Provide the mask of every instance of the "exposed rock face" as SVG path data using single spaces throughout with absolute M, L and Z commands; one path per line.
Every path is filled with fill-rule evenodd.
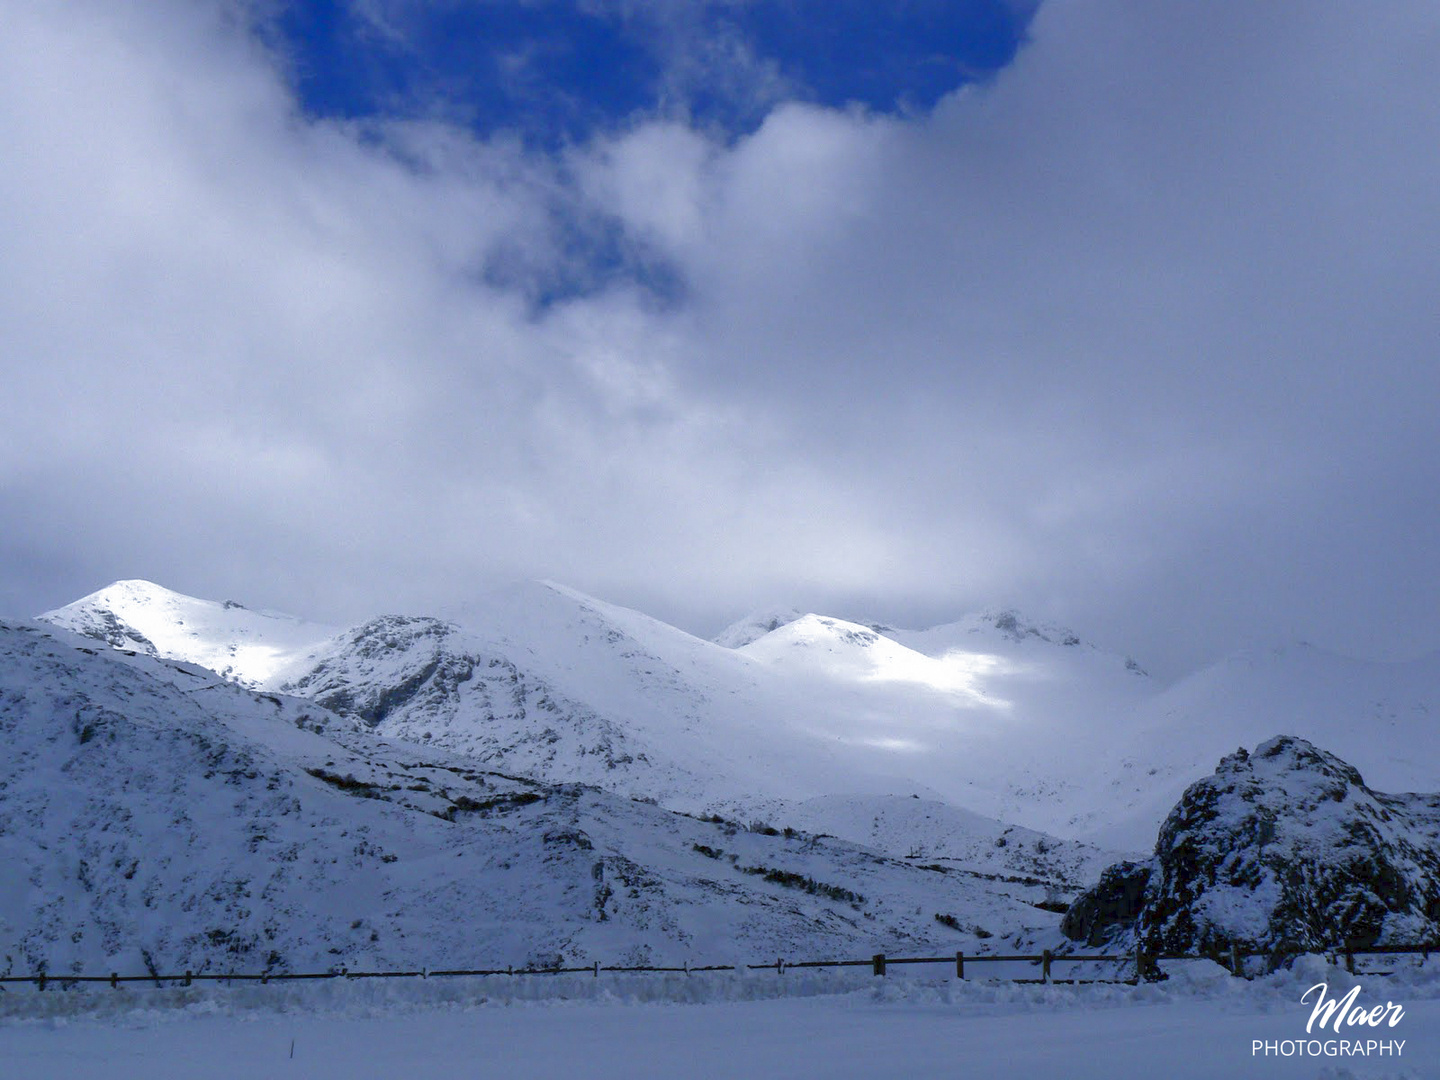
M 1127 862 L 1114 864 L 1102 873 L 1099 883 L 1076 899 L 1062 918 L 1061 931 L 1072 939 L 1083 942 L 1089 946 L 1102 946 L 1111 937 L 1131 926 L 1140 911 L 1145 892 L 1152 874 L 1152 868 L 1148 863 Z
M 113 648 L 133 650 L 152 656 L 159 656 L 159 651 L 147 636 L 109 610 L 91 610 L 78 613 L 69 620 L 52 619 L 55 623 L 82 635 L 101 641 Z
M 1151 861 L 1116 865 L 1073 904 L 1061 927 L 1069 937 L 1093 946 L 1109 942 L 1139 943 L 1152 952 L 1204 952 L 1239 947 L 1277 952 L 1320 949 L 1346 944 L 1405 943 L 1440 940 L 1440 795 L 1388 795 L 1368 789 L 1354 767 L 1301 739 L 1287 736 L 1265 741 L 1251 755 L 1242 749 L 1222 759 L 1214 775 L 1192 785 L 1163 823 Z
M 344 670 L 323 661 L 282 689 L 305 696 L 331 709 L 355 716 L 373 728 L 407 706 L 434 710 L 462 683 L 472 679 L 476 660 L 446 648 L 454 628 L 436 618 L 384 616 L 343 634 L 350 668 Z
M 634 739 L 584 705 L 572 701 L 453 624 L 430 617 L 383 616 L 340 635 L 299 668 L 290 670 L 278 690 L 310 699 L 343 715 L 354 717 L 382 735 L 464 752 L 490 765 L 528 775 L 558 775 L 593 783 L 650 760 Z

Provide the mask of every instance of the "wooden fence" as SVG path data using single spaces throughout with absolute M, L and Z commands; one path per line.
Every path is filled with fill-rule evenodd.
M 867 959 L 790 962 L 780 958 L 774 963 L 733 965 L 625 966 L 594 964 L 581 967 L 522 967 L 393 971 L 350 971 L 344 968 L 323 972 L 201 973 L 126 975 L 115 973 L 100 976 L 39 974 L 0 977 L 0 989 L 6 984 L 34 984 L 41 992 L 54 985 L 64 989 L 83 983 L 106 983 L 118 990 L 120 983 L 148 983 L 187 987 L 200 982 L 275 982 L 372 979 L 421 979 L 457 977 L 590 974 L 597 978 L 603 973 L 695 973 L 746 970 L 753 971 L 773 970 L 782 975 L 788 970 L 859 967 L 869 967 L 875 976 L 885 976 L 889 967 L 908 965 L 954 965 L 954 977 L 963 979 L 979 965 L 995 963 L 1023 963 L 1039 969 L 1035 977 L 1009 978 L 1016 983 L 1072 984 L 1115 983 L 1133 984 L 1164 977 L 1157 967 L 1158 962 L 1206 959 L 1222 963 L 1237 977 L 1248 977 L 1245 961 L 1263 956 L 1271 969 L 1287 958 L 1305 954 L 1301 951 L 1285 952 L 1243 950 L 1233 946 L 1226 954 L 1147 953 L 1140 949 L 1125 954 L 1078 954 L 1044 951 L 1039 954 L 966 954 L 920 957 L 888 957 L 880 952 Z M 1341 947 L 1324 951 L 1333 964 L 1343 962 L 1349 972 L 1354 973 L 1356 956 L 1395 956 L 1420 955 L 1426 960 L 1432 952 L 1440 952 L 1440 943 L 1376 947 Z M 1055 978 L 1054 967 L 1076 963 L 1112 963 L 1130 966 L 1132 975 L 1109 978 Z M 1386 975 L 1391 971 L 1369 971 L 1365 974 Z

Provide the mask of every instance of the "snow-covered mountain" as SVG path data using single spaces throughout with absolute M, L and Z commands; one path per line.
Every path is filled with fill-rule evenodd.
M 1344 660 L 1305 646 L 1238 654 L 1168 687 L 1155 683 L 1132 658 L 1092 646 L 1072 631 L 998 609 L 918 632 L 778 609 L 757 613 L 710 643 L 644 615 L 550 583 L 528 583 L 492 594 L 441 616 L 385 616 L 316 643 L 326 629 L 268 614 L 264 623 L 239 610 L 124 582 L 44 617 L 115 644 L 117 625 L 139 628 L 160 652 L 235 673 L 246 643 L 263 638 L 271 647 L 263 680 L 244 668 L 253 685 L 307 697 L 357 719 L 382 736 L 472 756 L 489 768 L 548 782 L 583 782 L 690 812 L 791 822 L 904 856 L 918 849 L 987 869 L 1022 872 L 1014 852 L 993 843 L 1009 826 L 1113 850 L 1141 852 L 1185 786 L 1233 748 L 1285 732 L 1331 747 L 1388 790 L 1439 789 L 1440 741 L 1431 710 L 1440 708 L 1440 656 L 1401 665 Z M 1056 866 L 1094 869 L 1105 856 L 1098 848 L 1069 847 Z M 286 655 L 272 627 L 306 627 Z M 187 626 L 166 628 L 182 612 Z
M 552 785 L 486 771 L 459 754 L 379 737 L 368 726 L 301 699 L 244 689 L 194 665 L 88 646 L 86 639 L 35 624 L 0 622 L 0 952 L 0 971 L 260 969 L 575 962 L 867 955 L 876 948 L 973 948 L 983 936 L 1045 931 L 1058 917 L 1035 906 L 1048 895 L 1044 882 L 966 873 L 952 866 L 891 859 L 837 839 L 687 816 L 581 785 Z
M 992 611 L 919 632 L 777 610 L 746 621 L 719 644 L 552 583 L 520 584 L 440 615 L 383 616 L 341 632 L 287 616 L 184 597 L 144 582 L 121 582 L 42 618 L 114 649 L 97 651 L 63 633 L 10 625 L 0 686 L 8 752 L 0 793 L 4 854 L 29 884 L 0 887 L 0 928 L 13 956 L 73 964 L 111 957 L 124 939 L 200 964 L 234 943 L 176 912 L 219 910 L 247 959 L 274 952 L 289 965 L 343 955 L 345 963 L 423 961 L 404 938 L 503 955 L 640 956 L 647 947 L 714 956 L 926 940 L 941 913 L 971 935 L 1054 933 L 1033 903 L 1066 901 L 1122 851 L 1141 851 L 1184 788 L 1224 753 L 1282 731 L 1331 746 L 1385 790 L 1435 790 L 1440 749 L 1430 711 L 1440 703 L 1440 658 L 1393 665 L 1347 661 L 1304 647 L 1241 654 L 1164 688 L 1131 660 L 1012 611 Z M 62 927 L 92 927 L 67 946 Z M 279 923 L 310 927 L 288 939 Z
M 1016 630 L 1012 620 L 984 620 L 912 635 L 924 653 L 870 628 L 818 616 L 802 616 L 740 648 L 724 648 L 642 615 L 550 583 L 531 583 L 500 591 L 440 618 L 384 616 L 302 650 L 259 685 L 298 694 L 362 720 L 381 735 L 470 755 L 491 768 L 551 782 L 585 782 L 689 812 L 806 821 L 810 827 L 905 856 L 916 841 L 874 820 L 906 821 L 913 796 L 961 810 L 943 836 L 930 825 L 925 846 L 934 857 L 977 859 L 986 871 L 1019 871 L 1019 851 L 991 843 L 1012 820 L 1041 831 L 1068 818 L 1049 739 L 1037 735 L 1035 719 L 1082 728 L 1104 724 L 1149 681 L 1127 669 L 1122 658 Z M 171 653 L 197 662 L 233 651 L 211 604 L 166 596 L 152 585 L 160 615 L 192 603 L 211 613 L 218 636 L 173 644 Z M 44 618 L 82 628 L 146 622 L 131 606 L 110 614 L 104 591 Z M 1106 852 L 1071 851 L 1056 868 L 1100 865 Z M 967 827 L 989 817 L 978 835 Z
M 144 580 L 123 580 L 37 618 L 103 642 L 117 649 L 131 650 L 151 656 L 200 664 L 244 686 L 255 687 L 265 683 L 281 668 L 334 635 L 338 629 L 277 612 L 251 610 L 232 600 L 217 602 L 185 596 Z

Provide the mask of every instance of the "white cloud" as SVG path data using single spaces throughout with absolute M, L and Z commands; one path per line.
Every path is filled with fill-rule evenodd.
M 1031 605 L 1178 666 L 1247 634 L 1300 633 L 1358 650 L 1440 646 L 1433 628 L 1436 452 L 1433 284 L 1440 279 L 1440 116 L 1433 7 L 1051 4 L 1012 69 L 911 122 L 790 104 L 732 146 L 672 121 L 645 123 L 556 161 L 438 123 L 351 127 L 303 119 L 264 51 L 206 5 L 10 4 L 0 50 L 0 347 L 11 384 L 1 402 L 0 485 L 12 611 L 54 606 L 112 578 L 134 576 L 331 617 L 449 598 L 504 575 L 548 576 L 706 624 L 776 597 L 936 620 L 991 601 Z M 683 303 L 666 307 L 624 283 L 538 312 L 488 271 L 505 258 L 544 278 L 571 259 L 556 222 L 621 221 L 625 242 L 667 262 L 688 285 Z

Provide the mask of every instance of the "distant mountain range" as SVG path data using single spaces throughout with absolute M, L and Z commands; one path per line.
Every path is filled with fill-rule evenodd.
M 1091 646 L 1072 631 L 1001 609 L 918 632 L 777 608 L 741 620 L 708 642 L 644 615 L 548 582 L 527 583 L 491 594 L 452 612 L 383 616 L 343 631 L 287 615 L 186 597 L 146 582 L 128 580 L 41 616 L 41 620 L 140 653 L 202 665 L 243 686 L 305 697 L 358 720 L 377 734 L 470 755 L 491 767 L 551 782 L 581 782 L 693 812 L 797 814 L 820 828 L 903 855 L 915 844 L 937 848 L 940 838 L 908 839 L 932 831 L 893 801 L 924 802 L 931 818 L 955 809 L 1063 837 L 1130 851 L 1149 847 L 1157 824 L 1190 782 L 1226 753 L 1281 733 L 1303 736 L 1354 762 L 1389 791 L 1434 787 L 1440 739 L 1432 709 L 1440 710 L 1440 656 L 1400 665 L 1349 660 L 1303 645 L 1240 653 L 1168 686 L 1156 684 L 1133 659 Z M 896 826 L 855 835 L 857 813 L 832 810 L 835 821 L 820 820 L 839 797 L 856 799 Z
M 0 884 L 0 968 L 135 963 L 425 963 L 438 952 L 506 959 L 793 955 L 907 942 L 970 949 L 993 934 L 1019 942 L 1058 937 L 1058 910 L 1121 854 L 1141 854 L 1186 786 L 1236 747 L 1291 733 L 1335 750 L 1384 790 L 1436 790 L 1440 660 L 1367 665 L 1301 646 L 1241 654 L 1167 687 L 1068 630 L 997 610 L 918 632 L 783 609 L 756 613 L 709 641 L 553 583 L 524 583 L 444 614 L 387 615 L 344 629 L 125 580 L 27 623 L 0 623 L 0 856 L 18 870 Z

